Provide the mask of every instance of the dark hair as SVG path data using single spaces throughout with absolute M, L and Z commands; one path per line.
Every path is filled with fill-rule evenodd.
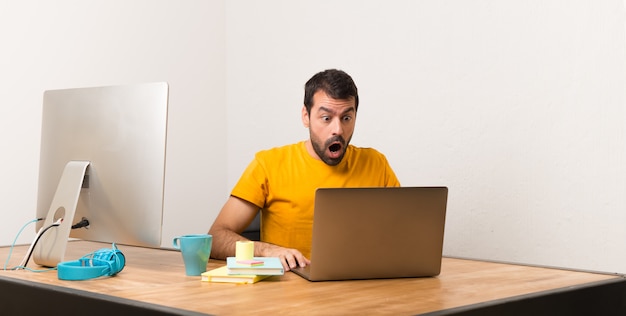
M 305 87 L 304 104 L 309 114 L 313 105 L 313 95 L 320 90 L 324 91 L 328 96 L 334 99 L 346 100 L 353 97 L 355 101 L 355 110 L 358 109 L 359 100 L 357 88 L 352 78 L 348 74 L 341 70 L 333 69 L 329 69 L 316 74 L 306 82 Z

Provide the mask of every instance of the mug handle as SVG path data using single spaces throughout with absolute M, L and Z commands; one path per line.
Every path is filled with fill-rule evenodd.
M 175 237 L 173 240 L 173 247 L 176 249 L 180 250 L 180 247 L 178 243 L 179 237 Z

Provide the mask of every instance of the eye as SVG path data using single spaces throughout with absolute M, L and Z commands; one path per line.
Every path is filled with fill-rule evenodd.
M 321 119 L 326 122 L 331 120 L 330 116 L 322 116 Z
M 352 120 L 352 116 L 345 116 L 341 119 L 344 119 L 342 120 L 348 122 Z

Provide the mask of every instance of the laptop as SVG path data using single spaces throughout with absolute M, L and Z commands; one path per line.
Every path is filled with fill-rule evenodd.
M 428 277 L 440 275 L 448 190 L 447 187 L 386 187 L 384 188 L 321 188 L 316 191 L 315 199 L 314 220 L 312 232 L 311 264 L 304 268 L 291 269 L 293 272 L 310 281 L 320 281 L 416 277 Z

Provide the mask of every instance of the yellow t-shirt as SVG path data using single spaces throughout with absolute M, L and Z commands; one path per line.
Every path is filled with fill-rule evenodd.
M 267 242 L 285 247 L 298 249 L 309 259 L 310 255 L 315 192 L 317 188 L 340 187 L 368 187 L 401 186 L 384 155 L 372 148 L 361 148 L 349 145 L 342 161 L 337 166 L 330 166 L 310 156 L 303 142 L 258 152 L 230 194 L 257 205 L 262 211 L 261 220 L 261 240 Z

